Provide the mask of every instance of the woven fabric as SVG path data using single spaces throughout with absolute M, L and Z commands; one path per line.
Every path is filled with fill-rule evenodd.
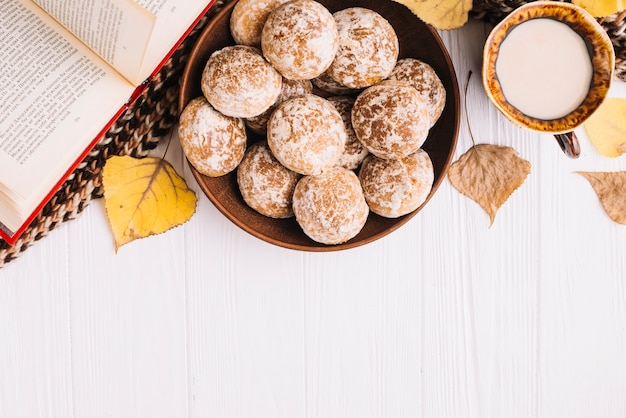
M 616 60 L 615 65 L 615 77 L 626 82 L 626 11 L 622 11 L 607 17 L 598 19 L 598 21 L 608 34 L 612 42 L 614 48 Z M 517 0 L 474 0 L 472 10 L 470 13 L 472 17 L 493 23 L 497 23 L 516 8 L 533 1 Z M 572 2 L 569 0 L 552 0 L 557 1 Z
M 493 23 L 497 23 L 498 22 L 515 9 L 521 6 L 531 2 L 534 0 L 474 0 L 470 15 L 475 18 Z M 569 0 L 554 0 L 557 1 L 571 2 Z
M 136 157 L 145 157 L 148 152 L 156 147 L 160 139 L 168 135 L 177 121 L 178 115 L 178 103 L 179 81 L 185 66 L 188 55 L 199 34 L 210 18 L 222 5 L 223 1 L 218 1 L 214 5 L 177 49 L 141 95 L 111 127 L 45 206 L 14 245 L 10 246 L 6 241 L 0 239 L 0 268 L 15 259 L 35 243 L 61 224 L 79 216 L 92 200 L 103 196 L 101 172 L 107 159 L 115 155 L 130 155 Z
M 622 11 L 622 12 L 614 14 L 605 18 L 602 18 L 598 20 L 607 32 L 612 42 L 615 52 L 615 76 L 623 81 L 626 81 L 626 11 Z

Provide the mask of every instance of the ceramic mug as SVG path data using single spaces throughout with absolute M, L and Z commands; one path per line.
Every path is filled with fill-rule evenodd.
M 573 158 L 580 156 L 580 147 L 573 129 L 582 125 L 604 100 L 611 84 L 615 62 L 614 52 L 610 38 L 597 21 L 586 10 L 572 4 L 553 1 L 535 1 L 517 8 L 492 29 L 486 41 L 483 54 L 482 80 L 487 95 L 496 108 L 516 125 L 535 131 L 553 134 L 565 154 Z

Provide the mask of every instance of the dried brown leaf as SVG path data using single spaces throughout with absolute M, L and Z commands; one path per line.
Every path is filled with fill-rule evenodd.
M 461 193 L 478 203 L 489 215 L 491 225 L 494 220 L 497 211 L 508 198 L 525 180 L 530 171 L 530 162 L 522 159 L 514 149 L 510 147 L 487 144 L 478 144 L 471 148 L 449 167 L 448 176 L 453 186 Z
M 576 172 L 588 180 L 598 196 L 603 207 L 610 218 L 617 223 L 626 225 L 626 171 L 619 172 Z

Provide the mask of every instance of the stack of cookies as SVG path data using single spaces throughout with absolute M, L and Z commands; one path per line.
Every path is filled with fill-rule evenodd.
M 241 196 L 248 206 L 267 217 L 285 218 L 294 216 L 304 233 L 316 242 L 331 245 L 344 243 L 360 233 L 371 211 L 382 217 L 396 218 L 416 210 L 426 199 L 432 189 L 434 174 L 431 158 L 422 148 L 430 130 L 442 114 L 446 100 L 446 90 L 430 64 L 411 58 L 399 59 L 398 37 L 393 27 L 378 12 L 360 7 L 352 7 L 332 13 L 316 0 L 240 0 L 233 9 L 229 26 L 235 44 L 214 52 L 206 62 L 201 81 L 202 96 L 191 100 L 180 115 L 179 134 L 182 148 L 189 161 L 198 172 L 210 177 L 222 176 L 235 170 Z

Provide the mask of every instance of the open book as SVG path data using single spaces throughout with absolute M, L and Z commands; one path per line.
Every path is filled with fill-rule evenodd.
M 212 5 L 213 0 L 0 0 L 0 110 L 0 237 L 12 245 L 82 159 L 159 70 L 187 34 Z

